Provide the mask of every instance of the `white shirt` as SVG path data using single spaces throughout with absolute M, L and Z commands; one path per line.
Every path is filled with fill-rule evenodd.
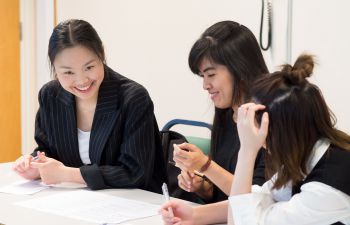
M 91 162 L 89 156 L 89 148 L 90 132 L 85 132 L 79 129 L 78 130 L 78 135 L 79 151 L 80 157 L 82 161 L 85 165 L 90 164 L 91 164 Z
M 229 201 L 232 211 L 233 218 L 235 225 L 329 225 L 339 221 L 347 225 L 350 225 L 350 196 L 326 184 L 318 182 L 309 182 L 301 186 L 301 192 L 292 196 L 292 189 L 291 184 L 277 190 L 271 190 L 276 174 L 269 181 L 265 182 L 263 186 L 253 185 L 251 193 L 233 196 L 229 197 Z M 308 164 L 308 171 L 310 172 L 326 151 L 330 144 L 328 140 L 324 139 L 318 141 L 313 148 L 313 153 L 310 157 Z

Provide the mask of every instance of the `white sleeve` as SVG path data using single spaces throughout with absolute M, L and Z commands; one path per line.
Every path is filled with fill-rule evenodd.
M 253 189 L 252 193 L 242 195 L 232 196 L 229 199 L 230 204 L 235 225 L 291 225 L 295 224 L 302 225 L 328 225 L 340 221 L 348 225 L 350 220 L 350 196 L 332 187 L 322 183 L 316 182 L 311 182 L 301 186 L 301 192 L 295 195 L 288 201 L 274 202 L 271 192 L 267 192 L 265 185 L 259 189 Z

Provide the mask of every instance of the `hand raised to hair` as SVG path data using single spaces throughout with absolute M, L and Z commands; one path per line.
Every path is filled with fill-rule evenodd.
M 256 155 L 260 149 L 265 143 L 268 131 L 268 126 L 269 122 L 268 113 L 264 112 L 260 125 L 256 123 L 255 117 L 256 111 L 265 109 L 265 106 L 263 105 L 252 103 L 248 103 L 243 105 L 238 108 L 238 113 L 237 124 L 239 137 L 241 145 L 241 149 L 248 153 L 254 154 Z

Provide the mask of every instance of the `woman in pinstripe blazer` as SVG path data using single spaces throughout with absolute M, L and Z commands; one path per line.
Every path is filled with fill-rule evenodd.
M 39 94 L 40 107 L 36 117 L 35 138 L 38 146 L 31 155 L 20 157 L 14 165 L 14 169 L 23 177 L 29 179 L 36 179 L 41 178 L 44 183 L 51 184 L 65 182 L 76 182 L 85 184 L 92 189 L 115 188 L 140 188 L 151 191 L 160 192 L 161 183 L 166 178 L 157 123 L 153 111 L 153 104 L 146 89 L 139 84 L 115 72 L 105 65 L 105 57 L 102 42 L 93 27 L 85 21 L 79 20 L 69 20 L 59 24 L 54 30 L 49 43 L 49 56 L 52 70 L 55 75 L 56 79 L 43 86 Z

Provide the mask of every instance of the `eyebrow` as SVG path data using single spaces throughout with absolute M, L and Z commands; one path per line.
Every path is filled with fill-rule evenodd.
M 215 70 L 215 67 L 208 67 L 204 69 L 202 73 L 204 73 L 210 70 Z
M 95 59 L 93 59 L 84 64 L 84 66 L 86 66 L 95 61 L 97 60 Z M 67 66 L 61 66 L 58 68 L 69 69 L 73 69 L 71 67 Z

